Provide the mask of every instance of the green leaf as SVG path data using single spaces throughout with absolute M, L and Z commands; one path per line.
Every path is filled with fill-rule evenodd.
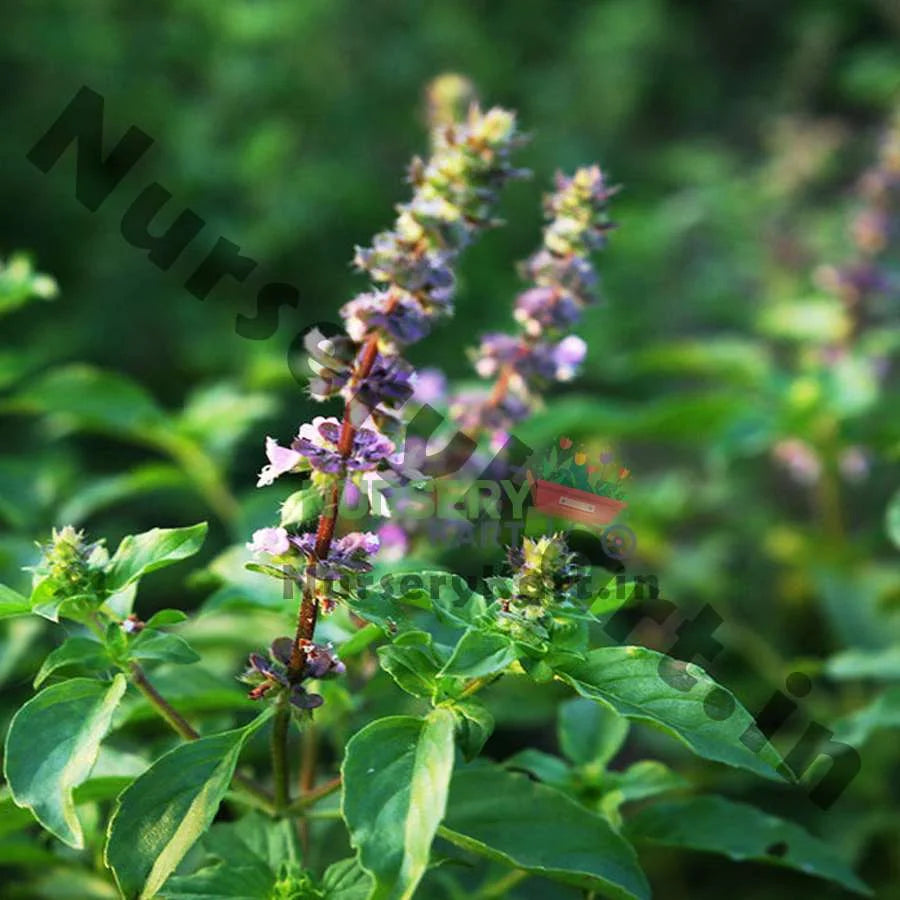
M 125 676 L 117 675 L 111 684 L 83 678 L 74 679 L 49 687 L 27 702 L 13 717 L 6 739 L 4 773 L 16 803 L 31 810 L 44 827 L 68 845 L 77 848 L 83 847 L 83 833 L 74 808 L 73 789 L 86 780 L 97 757 L 101 741 L 107 732 L 115 709 L 126 689 Z
M 31 613 L 31 604 L 29 599 L 5 585 L 0 584 L 0 619 L 24 615 Z
M 186 613 L 178 609 L 165 609 L 155 612 L 145 623 L 145 628 L 156 629 L 161 627 L 180 623 L 187 620 L 188 617 Z
M 111 666 L 111 660 L 103 645 L 94 639 L 83 637 L 70 637 L 46 657 L 34 680 L 33 685 L 36 689 L 45 681 L 50 674 L 62 668 L 77 666 L 91 670 L 100 670 Z
M 194 555 L 202 546 L 207 530 L 207 524 L 203 522 L 193 526 L 170 529 L 155 528 L 142 534 L 126 536 L 119 545 L 107 568 L 107 589 L 112 592 L 118 591 L 150 572 Z
M 900 686 L 892 686 L 881 693 L 873 702 L 833 723 L 836 740 L 860 747 L 865 743 L 872 734 L 879 730 L 900 728 Z
M 189 664 L 199 661 L 200 657 L 183 638 L 177 635 L 164 632 L 153 629 L 145 628 L 134 639 L 127 654 L 134 659 L 163 661 L 179 664 Z
M 511 770 L 517 770 L 529 773 L 542 782 L 559 789 L 569 791 L 574 785 L 573 769 L 568 762 L 556 756 L 534 748 L 525 748 L 504 761 L 504 767 Z
M 430 634 L 419 631 L 408 631 L 400 635 L 392 644 L 380 647 L 377 651 L 381 667 L 390 674 L 399 687 L 411 695 L 422 698 L 432 698 L 438 687 L 438 677 L 442 662 L 433 648 Z
M 888 505 L 885 516 L 885 523 L 887 532 L 890 539 L 896 548 L 900 549 L 900 489 L 893 494 L 893 495 Z
M 275 895 L 273 889 L 282 871 L 289 877 L 300 874 L 299 851 L 291 820 L 274 821 L 252 812 L 237 822 L 215 824 L 201 840 L 202 848 L 217 860 L 217 864 L 205 867 L 189 876 L 169 878 L 163 890 L 166 900 L 223 898 L 221 900 L 257 900 Z
M 777 780 L 789 777 L 779 755 L 765 739 L 750 715 L 727 690 L 719 686 L 696 665 L 680 662 L 643 647 L 608 647 L 591 651 L 584 662 L 572 662 L 557 671 L 558 676 L 573 687 L 581 696 L 594 700 L 630 719 L 649 723 L 676 737 L 701 757 L 752 771 L 765 777 Z
M 623 804 L 645 799 L 664 793 L 688 787 L 688 782 L 663 764 L 654 760 L 644 760 L 634 764 L 623 772 L 607 772 L 602 778 L 602 788 L 604 792 L 599 803 L 599 808 L 605 817 L 621 830 L 622 818 L 619 809 Z
M 325 893 L 324 900 L 368 900 L 372 887 L 372 880 L 354 857 L 333 863 L 325 872 L 322 883 Z
M 270 717 L 268 709 L 246 727 L 203 738 L 178 746 L 161 757 L 127 789 L 119 797 L 108 830 L 105 858 L 124 897 L 128 899 L 154 897 L 169 876 L 196 840 L 207 830 L 230 783 L 244 742 Z
M 681 848 L 688 848 L 722 854 L 736 861 L 753 860 L 793 869 L 833 881 L 856 893 L 868 895 L 872 892 L 839 858 L 833 849 L 797 825 L 767 814 L 749 805 L 711 796 L 667 801 L 644 808 L 626 824 L 626 832 L 632 839 Z
M 496 765 L 484 763 L 471 766 L 457 772 L 452 780 L 446 818 L 439 835 L 457 845 L 494 860 L 574 886 L 596 891 L 613 898 L 649 898 L 649 888 L 632 847 L 616 833 L 607 821 L 553 789 Z
M 470 699 L 465 701 L 455 702 L 451 708 L 458 714 L 457 725 L 457 736 L 462 754 L 467 761 L 474 759 L 478 755 L 494 729 L 494 718 L 485 706 L 478 700 Z
M 138 466 L 125 472 L 80 484 L 78 491 L 68 497 L 57 513 L 56 521 L 78 525 L 102 509 L 158 491 L 178 489 L 190 490 L 192 484 L 185 474 L 171 464 L 153 462 Z
M 900 643 L 883 648 L 862 650 L 858 649 L 844 651 L 829 658 L 825 666 L 825 671 L 830 678 L 838 680 L 869 679 L 884 681 L 900 680 Z
M 141 387 L 127 377 L 79 363 L 50 371 L 28 382 L 28 388 L 15 395 L 6 405 L 10 410 L 54 415 L 65 425 L 86 428 L 128 437 L 142 436 L 165 420 L 164 414 L 150 395 Z
M 503 635 L 470 629 L 464 633 L 448 661 L 441 671 L 442 675 L 467 678 L 481 677 L 504 671 L 517 657 L 516 648 L 512 641 Z
M 350 832 L 351 844 L 358 850 L 360 863 L 376 880 L 369 900 L 409 900 L 427 868 L 433 838 L 444 814 L 447 792 L 453 767 L 455 715 L 447 708 L 436 708 L 424 719 L 402 716 L 384 718 L 368 724 L 349 741 L 342 769 L 343 784 L 341 810 Z
M 290 495 L 281 505 L 280 520 L 280 525 L 285 526 L 304 523 L 318 515 L 323 506 L 322 495 L 316 487 L 309 487 L 297 491 Z
M 613 758 L 623 744 L 628 732 L 628 722 L 614 710 L 583 698 L 575 698 L 560 705 L 557 730 L 560 749 L 567 758 L 578 765 L 594 764 L 602 768 Z
M 258 900 L 271 897 L 274 884 L 274 875 L 265 868 L 255 865 L 228 864 L 206 867 L 188 876 L 170 878 L 165 884 L 163 896 L 167 900 Z

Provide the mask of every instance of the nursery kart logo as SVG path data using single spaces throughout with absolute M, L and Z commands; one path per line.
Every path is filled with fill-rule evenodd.
M 617 463 L 612 452 L 606 449 L 593 462 L 582 448 L 575 448 L 570 437 L 562 436 L 528 472 L 528 479 L 533 488 L 534 507 L 537 511 L 593 527 L 609 526 L 603 531 L 601 538 L 606 554 L 615 559 L 624 559 L 632 555 L 636 546 L 636 537 L 632 530 L 623 525 L 609 525 L 627 505 L 624 501 L 624 483 L 631 473 L 629 469 Z

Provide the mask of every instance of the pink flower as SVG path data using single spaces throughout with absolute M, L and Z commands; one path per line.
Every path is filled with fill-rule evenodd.
M 251 542 L 247 544 L 248 549 L 256 553 L 264 553 L 274 556 L 279 556 L 288 552 L 291 548 L 287 531 L 282 527 L 267 527 L 255 531 Z
M 256 487 L 271 485 L 275 479 L 292 470 L 304 457 L 299 452 L 280 446 L 274 438 L 266 436 L 266 453 L 269 463 L 261 470 Z

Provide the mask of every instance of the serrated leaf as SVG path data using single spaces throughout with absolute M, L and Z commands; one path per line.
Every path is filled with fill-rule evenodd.
M 246 727 L 203 738 L 178 746 L 161 757 L 120 795 L 108 829 L 105 858 L 124 897 L 128 899 L 154 897 L 193 844 L 208 828 L 229 785 L 244 743 L 270 717 L 268 710 Z
M 722 854 L 736 861 L 753 860 L 793 869 L 835 882 L 856 893 L 870 895 L 871 891 L 837 855 L 833 849 L 795 824 L 767 814 L 751 806 L 722 798 L 710 796 L 667 801 L 644 808 L 626 823 L 626 833 L 633 839 L 673 847 L 686 848 Z
M 453 767 L 455 716 L 448 708 L 437 708 L 424 719 L 404 716 L 389 717 L 372 722 L 355 735 L 348 743 L 342 769 L 343 783 L 341 809 L 349 830 L 351 843 L 358 851 L 361 865 L 376 881 L 369 900 L 409 900 L 427 868 L 433 838 L 444 814 L 447 792 Z
M 761 733 L 750 715 L 727 690 L 718 685 L 696 665 L 683 663 L 643 647 L 605 647 L 590 652 L 584 662 L 570 662 L 565 670 L 557 669 L 557 675 L 584 697 L 602 703 L 627 718 L 652 724 L 677 738 L 699 756 L 751 771 L 776 781 L 790 777 L 778 754 Z
M 578 765 L 591 764 L 604 768 L 621 747 L 628 733 L 628 722 L 614 710 L 583 698 L 575 698 L 561 704 L 558 718 L 557 731 L 560 748 L 567 758 Z
M 119 591 L 148 573 L 194 555 L 202 546 L 207 530 L 207 522 L 188 527 L 168 529 L 155 528 L 142 534 L 126 536 L 119 545 L 108 566 L 106 588 L 112 592 Z
M 632 847 L 602 818 L 552 788 L 493 764 L 481 763 L 458 771 L 452 780 L 445 821 L 439 832 L 440 836 L 465 849 L 526 871 L 621 900 L 650 897 L 649 888 Z
M 43 662 L 33 682 L 33 687 L 37 688 L 54 672 L 65 667 L 78 666 L 87 669 L 99 670 L 111 666 L 111 661 L 103 645 L 94 639 L 83 637 L 70 637 L 48 655 Z
M 111 684 L 83 678 L 74 679 L 49 687 L 27 702 L 14 716 L 7 734 L 4 759 L 4 774 L 16 803 L 30 809 L 45 828 L 71 847 L 83 847 L 83 833 L 75 811 L 73 789 L 86 780 L 97 758 L 100 744 L 108 729 L 115 709 L 126 689 L 126 680 L 120 673 Z
M 29 598 L 25 597 L 6 585 L 0 584 L 0 619 L 30 614 L 31 612 L 31 604 Z
M 512 641 L 504 635 L 469 629 L 462 636 L 448 661 L 441 671 L 441 675 L 470 678 L 487 676 L 505 670 L 517 657 L 516 648 Z

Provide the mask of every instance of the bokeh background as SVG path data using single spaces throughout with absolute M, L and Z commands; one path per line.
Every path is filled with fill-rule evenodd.
M 686 615 L 708 602 L 721 614 L 724 652 L 710 668 L 755 711 L 797 670 L 810 674 L 816 687 L 776 742 L 789 751 L 809 721 L 821 722 L 861 748 L 862 772 L 838 803 L 824 813 L 800 796 L 760 786 L 744 797 L 800 821 L 832 842 L 886 898 L 900 894 L 897 728 L 900 718 L 900 571 L 896 546 L 900 399 L 890 363 L 898 344 L 897 217 L 875 254 L 851 226 L 866 203 L 858 179 L 877 159 L 900 97 L 900 7 L 890 0 L 624 0 L 506 3 L 190 0 L 147 5 L 35 0 L 6 9 L 2 33 L 4 126 L 0 131 L 0 257 L 22 251 L 60 286 L 55 299 L 23 301 L 32 276 L 19 258 L 5 272 L 0 375 L 3 445 L 0 449 L 0 579 L 16 585 L 51 526 L 72 522 L 114 542 L 126 532 L 211 518 L 206 563 L 269 520 L 273 501 L 253 489 L 265 434 L 288 436 L 314 412 L 288 365 L 290 342 L 313 320 L 337 320 L 338 307 L 366 284 L 349 266 L 354 247 L 391 222 L 393 204 L 405 198 L 404 167 L 426 144 L 423 89 L 445 70 L 469 75 L 485 101 L 515 108 L 531 140 L 519 157 L 534 175 L 506 192 L 505 222 L 465 256 L 456 317 L 411 352 L 412 360 L 463 380 L 473 377 L 466 352 L 481 331 L 509 328 L 512 299 L 521 286 L 514 266 L 538 241 L 541 197 L 556 170 L 598 161 L 622 190 L 613 203 L 614 232 L 600 262 L 605 300 L 583 321 L 590 352 L 581 378 L 557 390 L 520 436 L 539 448 L 566 434 L 592 448 L 612 444 L 634 473 L 627 520 L 639 538 L 630 571 L 651 572 Z M 107 142 L 134 124 L 156 139 L 154 146 L 96 213 L 75 201 L 72 153 L 45 176 L 25 156 L 83 84 L 104 96 Z M 658 897 L 779 897 L 839 897 L 841 891 L 792 872 L 657 850 L 644 858 Z M 152 179 L 173 193 L 163 221 L 188 205 L 208 223 L 199 237 L 168 272 L 157 269 L 120 234 L 121 214 Z M 182 284 L 220 234 L 259 263 L 245 284 L 223 284 L 201 303 Z M 28 693 L 28 668 L 49 644 L 37 625 L 19 622 L 6 625 L 0 667 L 9 710 Z M 252 314 L 258 287 L 276 279 L 299 287 L 301 306 L 282 309 L 277 333 L 256 342 L 235 334 L 235 314 Z M 146 605 L 202 605 L 218 582 L 195 578 L 187 589 L 180 568 L 148 585 Z M 514 748 L 521 733 L 552 747 L 552 714 L 537 704 L 530 720 L 519 708 L 500 720 L 495 752 Z M 876 259 L 885 289 L 854 300 L 834 287 L 834 272 L 859 258 Z M 640 635 L 650 645 L 663 639 L 646 625 Z

